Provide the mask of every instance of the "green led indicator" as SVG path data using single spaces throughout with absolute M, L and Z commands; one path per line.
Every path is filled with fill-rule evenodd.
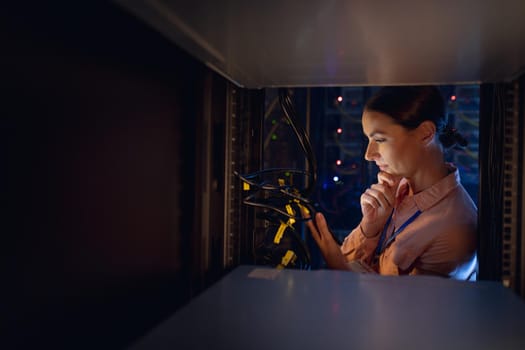
M 276 140 L 277 139 L 277 135 L 276 134 L 272 134 L 271 138 L 272 140 Z

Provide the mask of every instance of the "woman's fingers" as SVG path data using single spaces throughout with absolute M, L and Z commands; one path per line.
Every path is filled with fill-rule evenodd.
M 321 213 L 317 213 L 315 218 L 316 220 L 317 227 L 319 231 L 320 237 L 321 239 L 325 239 L 327 235 L 328 233 L 329 235 L 329 229 L 325 218 L 323 214 Z
M 366 204 L 375 209 L 379 208 L 380 204 L 376 198 L 368 193 L 368 190 L 367 190 L 362 194 L 361 199 L 361 204 L 362 206 Z
M 379 183 L 373 185 L 362 194 L 360 202 L 361 204 L 363 216 L 362 223 L 367 226 L 367 232 L 378 232 L 384 224 L 392 211 L 395 201 L 395 196 L 400 179 L 390 174 L 381 171 L 378 175 L 378 179 Z
M 309 229 L 311 234 L 316 241 L 317 242 L 319 242 L 321 238 L 320 239 L 320 235 L 317 229 L 315 223 L 314 225 L 313 218 L 312 220 L 308 220 L 306 223 L 308 228 Z
M 325 218 L 322 213 L 317 213 L 313 219 L 308 221 L 307 225 L 312 235 L 318 244 L 320 244 L 328 238 L 332 237 Z M 313 220 L 315 220 L 315 225 L 313 221 Z
M 315 240 L 329 268 L 343 270 L 347 268 L 345 259 L 336 240 L 332 236 L 325 218 L 323 214 L 317 213 L 313 219 L 315 222 L 311 220 L 307 222 L 307 226 Z
M 382 171 L 380 171 L 377 175 L 378 183 L 381 184 L 385 184 L 389 186 L 393 186 L 395 182 L 394 178 L 392 175 Z
M 377 176 L 379 185 L 380 184 L 385 184 L 396 189 L 399 184 L 400 180 L 401 182 L 402 177 L 394 175 L 381 171 L 380 171 Z
M 316 218 L 312 218 L 310 212 L 308 211 L 304 208 L 303 209 L 302 207 L 301 212 L 303 218 L 307 219 L 306 224 L 312 235 L 317 242 L 320 238 L 320 235 L 313 221 Z
M 382 199 L 386 204 L 387 207 L 392 207 L 395 200 L 395 191 L 394 191 L 390 188 L 385 188 L 384 186 L 380 185 L 373 185 L 374 190 L 375 189 L 379 192 L 378 194 L 378 198 Z M 378 190 L 375 188 L 381 188 Z
M 374 208 L 384 207 L 385 208 L 391 207 L 393 200 L 388 198 L 389 197 L 385 192 L 386 189 L 381 185 L 371 185 L 373 186 L 365 191 L 366 196 L 370 203 Z M 373 205 L 375 201 L 376 205 Z

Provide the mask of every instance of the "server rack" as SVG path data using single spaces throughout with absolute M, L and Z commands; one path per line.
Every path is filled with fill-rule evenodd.
M 142 334 L 240 263 L 254 263 L 253 242 L 258 230 L 266 225 L 252 209 L 241 204 L 242 186 L 231 170 L 250 172 L 263 168 L 264 89 L 243 88 L 206 66 L 115 5 L 107 2 L 94 2 L 90 5 L 36 5 L 2 9 L 2 36 L 7 54 L 3 56 L 2 117 L 2 194 L 7 208 L 2 219 L 6 242 L 2 247 L 8 304 L 2 316 L 8 332 L 25 345 L 50 344 L 65 348 L 91 348 L 102 345 L 121 347 Z M 523 236 L 523 162 L 524 76 L 511 81 L 481 85 L 480 150 L 480 278 L 503 281 L 523 296 L 525 289 L 525 240 Z M 136 159 L 172 173 L 170 180 L 164 171 L 145 172 L 128 152 L 129 148 L 139 152 Z M 119 134 L 130 121 L 120 114 L 138 116 L 136 134 Z M 101 214 L 96 222 L 85 220 L 80 227 L 76 219 L 89 212 Z M 145 132 L 153 119 L 166 127 L 155 129 L 155 138 Z M 87 188 L 84 183 L 99 178 L 104 187 Z M 129 135 L 132 147 L 128 148 L 121 135 Z M 158 181 L 166 181 L 168 190 L 159 190 Z M 83 173 L 82 164 L 95 166 Z M 171 161 L 166 169 L 162 156 Z M 64 176 L 64 170 L 72 170 L 72 176 Z

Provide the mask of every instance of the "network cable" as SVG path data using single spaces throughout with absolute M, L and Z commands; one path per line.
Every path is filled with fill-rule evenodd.
M 247 174 L 234 173 L 243 183 L 243 190 L 246 194 L 243 199 L 244 204 L 263 210 L 263 218 L 269 222 L 264 239 L 257 244 L 256 251 L 260 253 L 256 258 L 257 262 L 276 266 L 277 268 L 294 267 L 301 269 L 310 269 L 310 252 L 303 239 L 296 229 L 297 224 L 308 220 L 315 215 L 316 205 L 308 198 L 313 192 L 317 179 L 317 164 L 315 154 L 308 136 L 303 127 L 298 124 L 294 106 L 287 89 L 279 89 L 279 100 L 285 119 L 292 129 L 303 152 L 307 162 L 306 169 L 284 168 L 270 168 Z M 294 175 L 305 176 L 307 182 L 304 188 L 297 187 L 292 180 Z

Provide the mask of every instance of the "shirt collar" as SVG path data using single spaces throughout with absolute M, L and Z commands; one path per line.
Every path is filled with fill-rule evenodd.
M 412 197 L 419 210 L 424 211 L 434 206 L 460 184 L 460 177 L 458 169 L 451 164 L 446 164 L 450 171 L 448 175 L 430 187 L 416 194 Z M 401 181 L 398 190 L 398 194 L 401 188 L 404 184 L 408 185 L 408 181 Z

